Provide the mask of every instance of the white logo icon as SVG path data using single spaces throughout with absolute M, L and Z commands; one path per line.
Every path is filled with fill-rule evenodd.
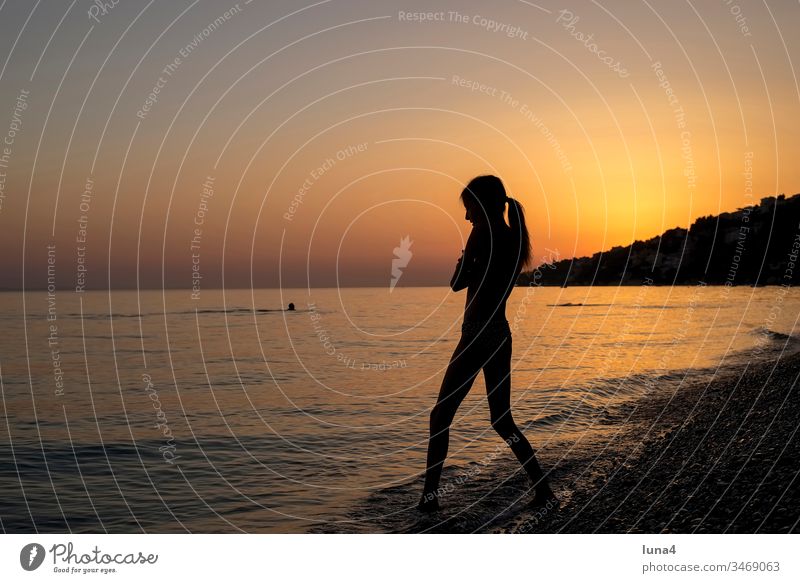
M 409 263 L 413 255 L 410 248 L 413 243 L 408 235 L 400 240 L 399 246 L 394 248 L 393 253 L 395 258 L 392 259 L 392 264 L 390 286 L 390 294 L 402 275 L 402 271 Z

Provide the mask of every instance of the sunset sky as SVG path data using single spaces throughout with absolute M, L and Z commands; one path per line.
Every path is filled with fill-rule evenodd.
M 536 261 L 586 255 L 692 223 L 697 217 L 736 209 L 773 194 L 800 192 L 800 94 L 796 72 L 800 48 L 800 6 L 797 2 L 705 1 L 500 2 L 266 1 L 238 2 L 124 0 L 106 10 L 89 0 L 71 2 L 8 0 L 0 10 L 0 228 L 2 288 L 43 288 L 50 244 L 58 287 L 73 290 L 84 272 L 86 288 L 191 287 L 195 270 L 203 287 L 389 285 L 393 250 L 407 234 L 413 254 L 399 285 L 446 285 L 469 230 L 458 196 L 464 184 L 477 174 L 496 173 L 526 208 Z

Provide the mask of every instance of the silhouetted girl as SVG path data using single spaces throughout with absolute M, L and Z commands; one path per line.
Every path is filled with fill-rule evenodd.
M 443 465 L 448 450 L 449 428 L 459 406 L 469 391 L 478 373 L 483 370 L 493 428 L 510 447 L 527 473 L 535 488 L 534 505 L 541 505 L 557 502 L 529 443 L 513 420 L 510 408 L 510 366 L 512 350 L 511 332 L 505 314 L 507 300 L 522 268 L 531 259 L 531 247 L 522 207 L 516 200 L 507 197 L 503 184 L 499 178 L 490 175 L 475 177 L 460 194 L 466 210 L 465 219 L 471 222 L 473 227 L 450 284 L 452 291 L 467 290 L 461 338 L 452 356 L 430 417 L 430 433 L 424 491 L 418 507 L 425 512 L 438 510 L 438 488 Z M 508 204 L 509 225 L 505 223 L 504 212 Z

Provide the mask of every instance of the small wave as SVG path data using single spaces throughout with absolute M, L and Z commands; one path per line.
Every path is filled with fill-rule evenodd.
M 764 326 L 756 326 L 749 331 L 750 335 L 755 337 L 753 346 L 733 351 L 725 355 L 725 362 L 734 365 L 741 365 L 767 361 L 777 358 L 784 358 L 800 351 L 800 337 L 771 330 Z
M 241 308 L 232 308 L 230 309 L 214 309 L 190 310 L 179 312 L 172 312 L 178 314 L 233 314 L 264 313 L 283 312 L 289 310 L 277 309 L 263 309 Z
M 634 308 L 640 310 L 664 310 L 684 308 L 685 306 L 652 305 L 639 305 L 635 306 L 631 304 L 617 303 L 593 303 L 571 302 L 564 302 L 566 303 L 550 304 L 545 304 L 549 307 L 601 307 Z
M 130 313 L 118 313 L 114 314 L 102 313 L 69 313 L 62 316 L 65 318 L 74 319 L 99 320 L 133 318 L 162 317 L 171 315 L 220 314 L 228 314 L 233 315 L 279 313 L 288 313 L 292 312 L 301 313 L 309 312 L 311 310 L 294 310 L 259 308 L 261 309 L 243 308 L 232 308 L 228 309 L 204 309 L 162 312 Z
M 561 424 L 570 421 L 572 415 L 567 413 L 559 412 L 545 415 L 534 420 L 528 424 L 528 427 L 533 427 L 537 426 L 542 427 L 548 427 Z
M 800 340 L 800 338 L 795 337 L 789 334 L 782 333 L 771 330 L 764 326 L 757 326 L 751 330 L 751 334 L 764 337 L 774 341 Z
M 608 307 L 613 304 L 599 304 L 576 302 L 564 302 L 566 303 L 552 304 L 547 304 L 547 306 L 552 307 Z

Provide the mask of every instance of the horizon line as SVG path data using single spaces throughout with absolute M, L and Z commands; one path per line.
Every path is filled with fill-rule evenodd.
M 389 289 L 387 285 L 365 285 L 361 286 L 344 285 L 338 286 L 284 287 L 205 287 L 203 291 L 216 291 L 265 290 L 294 290 L 349 289 Z M 193 292 L 191 287 L 158 288 L 150 287 L 121 287 L 119 288 L 95 288 L 76 293 L 72 288 L 64 289 L 58 289 L 53 292 L 71 292 L 77 295 L 85 294 L 91 292 L 149 291 L 180 291 Z M 545 284 L 533 285 L 516 283 L 514 287 L 566 288 L 575 287 L 634 287 L 644 285 L 636 280 L 625 283 L 604 284 L 600 283 L 572 283 L 567 286 L 563 286 L 555 284 Z M 746 283 L 732 284 L 707 282 L 703 284 L 708 287 L 781 287 L 783 284 L 762 284 Z M 12 288 L 0 288 L 0 293 L 39 292 L 48 292 L 47 287 L 22 289 Z M 657 283 L 647 284 L 651 287 L 695 287 L 698 283 Z M 445 284 L 430 285 L 402 286 L 399 289 L 435 288 L 450 288 Z

